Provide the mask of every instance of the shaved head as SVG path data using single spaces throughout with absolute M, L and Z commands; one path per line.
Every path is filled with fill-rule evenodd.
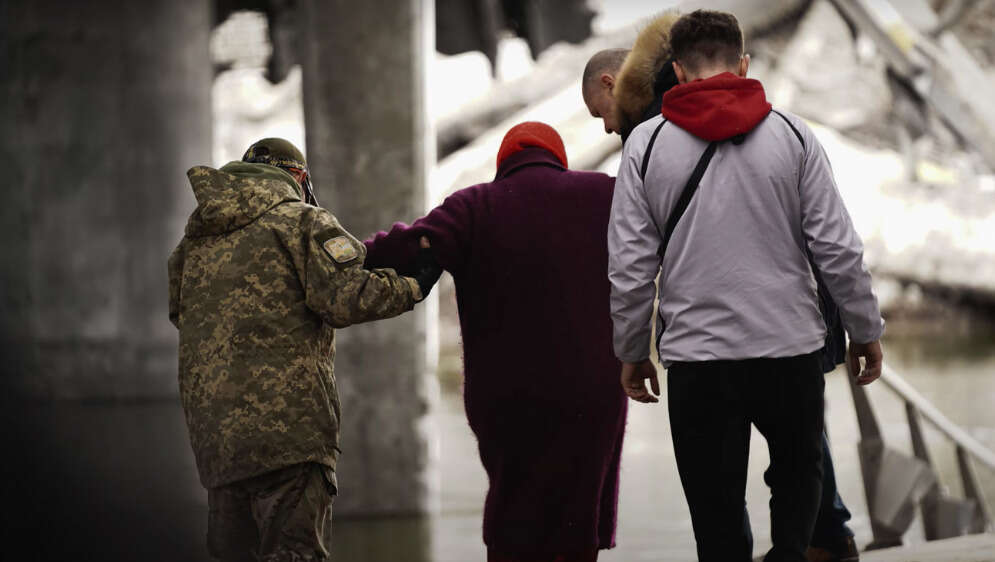
M 584 69 L 582 81 L 582 87 L 585 92 L 591 91 L 589 89 L 598 79 L 604 73 L 610 74 L 614 76 L 620 69 L 625 59 L 629 52 L 629 49 L 620 48 L 604 49 L 596 53 L 591 57 Z
M 585 67 L 582 80 L 582 97 L 592 117 L 603 120 L 605 132 L 609 134 L 620 130 L 616 104 L 613 94 L 615 79 L 629 53 L 629 49 L 616 48 L 599 51 L 592 56 Z

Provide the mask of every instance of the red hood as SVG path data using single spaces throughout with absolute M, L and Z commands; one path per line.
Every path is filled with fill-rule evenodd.
M 750 131 L 767 116 L 772 107 L 766 99 L 762 84 L 758 80 L 743 78 L 727 72 L 709 78 L 675 86 L 664 94 L 661 113 L 665 118 L 698 137 L 710 141 L 724 140 Z

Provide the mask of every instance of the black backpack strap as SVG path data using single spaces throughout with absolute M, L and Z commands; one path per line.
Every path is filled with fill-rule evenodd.
M 699 159 L 678 200 L 668 219 L 665 232 L 661 232 L 659 226 L 653 218 L 654 223 L 661 238 L 661 244 L 658 250 L 658 255 L 662 261 L 670 238 L 680 219 L 683 215 L 696 191 L 705 172 L 715 152 L 718 143 L 712 140 Z M 660 342 L 665 329 L 665 323 L 661 313 L 658 308 L 656 322 L 656 347 L 659 359 L 662 363 L 662 359 L 659 355 Z
M 700 183 L 701 180 L 714 154 L 717 147 L 717 142 L 712 140 L 699 159 L 678 200 L 668 219 L 663 237 L 662 249 L 660 253 L 661 258 L 677 225 L 687 208 Z
M 806 244 L 805 251 L 814 277 L 817 285 L 817 295 L 820 312 L 824 320 L 827 334 L 820 355 L 823 371 L 827 373 L 833 371 L 836 366 L 845 362 L 846 350 L 846 337 L 838 305 L 833 299 L 817 266 L 810 248 Z M 789 126 L 801 144 L 804 151 L 806 146 L 804 139 L 799 131 L 786 116 L 776 110 L 772 110 Z
M 804 150 L 805 146 L 805 142 L 800 132 L 791 122 L 787 117 L 780 112 L 776 110 L 772 109 L 772 112 L 778 115 L 790 128 L 798 139 Z
M 660 131 L 667 121 L 665 117 L 654 131 L 645 150 L 640 171 L 640 179 L 644 181 L 648 167 L 650 158 L 655 141 Z

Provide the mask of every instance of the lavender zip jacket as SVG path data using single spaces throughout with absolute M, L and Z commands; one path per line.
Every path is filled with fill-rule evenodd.
M 884 326 L 863 258 L 863 247 L 838 191 L 828 160 L 816 137 L 800 118 L 770 111 L 739 144 L 721 140 L 693 198 L 675 230 L 661 262 L 657 254 L 661 241 L 656 226 L 665 224 L 707 142 L 669 121 L 663 125 L 655 141 L 644 180 L 639 175 L 648 140 L 663 119 L 660 115 L 637 126 L 625 145 L 614 194 L 608 235 L 614 353 L 623 361 L 638 362 L 650 356 L 655 277 L 659 274 L 659 311 L 666 326 L 658 345 L 663 362 L 794 356 L 821 348 L 825 337 L 825 326 L 819 312 L 815 280 L 805 251 L 808 247 L 834 300 L 838 303 L 845 328 L 851 340 L 863 343 L 880 339 Z

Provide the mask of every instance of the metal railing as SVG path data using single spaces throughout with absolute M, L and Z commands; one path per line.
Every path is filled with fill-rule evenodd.
M 874 541 L 866 548 L 871 549 L 900 545 L 904 534 L 914 521 L 917 509 L 922 515 L 924 533 L 927 540 L 935 540 L 970 534 L 992 531 L 992 517 L 972 464 L 972 459 L 995 471 L 995 454 L 950 420 L 892 369 L 885 364 L 880 381 L 904 402 L 913 450 L 912 457 L 887 447 L 865 388 L 856 384 L 853 372 L 848 378 L 855 406 L 861 438 L 858 448 L 861 469 Z M 924 438 L 922 423 L 923 417 L 955 445 L 958 467 L 963 486 L 964 498 L 956 498 L 946 495 L 940 483 Z

